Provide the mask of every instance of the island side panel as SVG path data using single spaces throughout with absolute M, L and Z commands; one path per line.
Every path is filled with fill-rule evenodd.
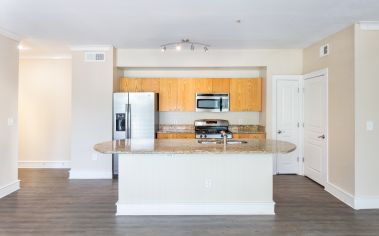
M 117 205 L 117 215 L 237 215 L 274 214 L 272 164 L 272 154 L 171 154 L 167 155 L 159 154 L 121 154 L 119 160 L 119 199 Z

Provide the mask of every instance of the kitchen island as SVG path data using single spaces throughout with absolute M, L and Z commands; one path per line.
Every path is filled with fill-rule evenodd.
M 247 143 L 226 145 L 214 143 L 202 144 L 196 139 L 132 139 L 107 142 L 98 144 L 94 147 L 96 151 L 107 154 L 119 154 L 119 183 L 117 209 L 117 215 L 241 215 L 274 214 L 273 187 L 273 154 L 278 153 L 288 153 L 295 150 L 296 146 L 287 142 L 268 140 L 246 140 Z

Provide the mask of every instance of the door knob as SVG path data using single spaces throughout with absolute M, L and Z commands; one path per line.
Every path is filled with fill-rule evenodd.
M 280 134 L 283 132 L 280 130 L 278 130 L 277 133 Z
M 324 134 L 320 136 L 318 136 L 318 138 L 325 139 L 325 135 Z

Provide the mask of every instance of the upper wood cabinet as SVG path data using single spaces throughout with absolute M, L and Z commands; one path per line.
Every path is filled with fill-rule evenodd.
M 262 78 L 120 78 L 120 92 L 154 92 L 159 93 L 159 111 L 180 111 L 191 112 L 195 111 L 195 101 L 196 93 L 229 93 L 230 97 L 230 111 L 235 112 L 242 112 L 253 111 L 257 112 L 262 111 Z
M 178 110 L 177 106 L 178 96 L 178 79 L 174 78 L 162 78 L 160 79 L 159 100 L 159 111 L 176 111 Z
M 256 112 L 262 111 L 262 83 L 261 78 L 234 78 L 230 80 L 230 111 L 241 112 L 254 111 L 258 111 Z
M 197 89 L 196 80 L 198 79 L 186 78 L 179 78 L 178 80 L 177 78 L 178 84 L 178 90 L 176 110 L 178 111 L 193 112 L 195 111 L 195 96 Z
M 159 93 L 159 89 L 160 79 L 158 78 L 120 78 L 120 91 L 123 92 L 154 92 Z
M 230 93 L 230 79 L 228 78 L 212 78 L 212 92 L 215 93 Z

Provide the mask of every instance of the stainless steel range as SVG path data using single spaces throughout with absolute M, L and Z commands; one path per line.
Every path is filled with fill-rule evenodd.
M 195 120 L 194 124 L 196 137 L 198 139 L 206 139 L 223 138 L 222 134 L 224 131 L 226 135 L 228 139 L 232 138 L 232 132 L 229 131 L 229 123 L 227 120 L 213 119 L 203 119 L 199 120 Z

